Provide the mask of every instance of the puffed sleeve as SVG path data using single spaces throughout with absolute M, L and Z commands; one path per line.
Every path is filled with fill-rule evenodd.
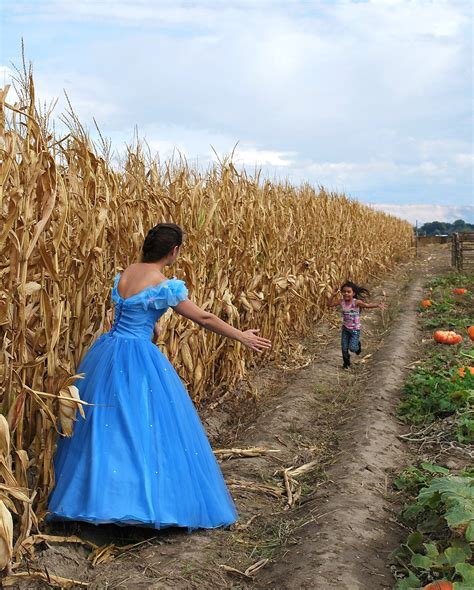
M 165 281 L 157 287 L 150 290 L 146 298 L 146 308 L 163 309 L 177 305 L 188 297 L 188 291 L 184 281 L 177 279 L 172 279 Z

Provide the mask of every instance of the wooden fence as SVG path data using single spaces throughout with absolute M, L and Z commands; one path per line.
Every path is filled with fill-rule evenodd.
M 459 271 L 467 271 L 474 272 L 474 232 L 465 232 L 461 233 L 454 233 L 452 236 L 452 265 Z

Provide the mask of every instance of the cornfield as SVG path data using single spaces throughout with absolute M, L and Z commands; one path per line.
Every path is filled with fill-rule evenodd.
M 274 356 L 286 349 L 290 338 L 304 333 L 324 314 L 326 297 L 345 278 L 362 281 L 385 272 L 410 252 L 412 237 L 411 225 L 345 197 L 306 185 L 296 188 L 287 183 L 273 183 L 238 170 L 229 159 L 202 172 L 191 168 L 184 160 L 161 163 L 146 156 L 143 146 L 129 147 L 121 167 L 115 166 L 90 141 L 77 120 L 71 115 L 69 135 L 60 139 L 48 129 L 48 118 L 36 109 L 32 76 L 28 77 L 21 103 L 8 104 L 7 89 L 0 91 L 0 180 L 0 370 L 1 412 L 7 418 L 0 423 L 0 511 L 13 513 L 14 546 L 6 549 L 18 561 L 28 550 L 46 512 L 46 501 L 54 483 L 52 460 L 60 415 L 66 421 L 77 404 L 73 386 L 77 364 L 94 339 L 111 325 L 110 289 L 114 275 L 138 258 L 146 230 L 160 221 L 172 221 L 184 227 L 187 237 L 180 260 L 173 272 L 186 281 L 192 300 L 240 328 L 259 327 L 263 335 L 273 340 Z M 210 401 L 244 377 L 249 364 L 257 361 L 238 345 L 201 330 L 169 312 L 163 318 L 160 346 L 183 378 L 196 402 Z M 0 528 L 0 537 L 7 540 L 6 528 Z

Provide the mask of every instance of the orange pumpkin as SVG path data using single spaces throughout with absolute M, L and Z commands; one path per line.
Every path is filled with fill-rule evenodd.
M 439 580 L 441 581 L 436 581 L 429 584 L 424 587 L 423 590 L 453 590 L 453 583 L 445 580 Z
M 466 372 L 468 374 L 474 375 L 474 367 L 469 367 L 462 367 L 458 369 L 458 374 L 459 376 L 464 378 L 466 376 Z
M 432 305 L 432 301 L 428 299 L 425 299 L 421 301 L 421 306 L 425 309 L 426 309 Z
M 442 343 L 445 337 L 445 331 L 444 331 L 439 330 L 435 331 L 433 336 L 434 340 L 438 343 Z
M 453 288 L 453 293 L 458 295 L 462 295 L 466 293 L 467 291 L 467 289 L 465 288 L 455 288 L 454 290 Z
M 467 331 L 470 339 L 473 341 L 474 341 L 474 325 L 472 326 L 470 326 Z
M 433 337 L 435 341 L 439 343 L 452 345 L 460 343 L 463 339 L 462 336 L 453 331 L 445 331 L 439 330 L 434 333 Z

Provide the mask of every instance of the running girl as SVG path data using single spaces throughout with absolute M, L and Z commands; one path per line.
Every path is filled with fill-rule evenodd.
M 350 366 L 350 351 L 358 355 L 361 353 L 360 332 L 361 328 L 360 313 L 360 309 L 384 308 L 384 303 L 367 303 L 363 300 L 370 294 L 368 290 L 350 281 L 346 281 L 340 289 L 336 289 L 331 295 L 328 301 L 328 305 L 332 307 L 340 306 L 342 315 L 343 322 L 341 336 L 341 343 L 343 362 L 343 368 L 347 370 Z M 338 296 L 341 292 L 342 297 Z

